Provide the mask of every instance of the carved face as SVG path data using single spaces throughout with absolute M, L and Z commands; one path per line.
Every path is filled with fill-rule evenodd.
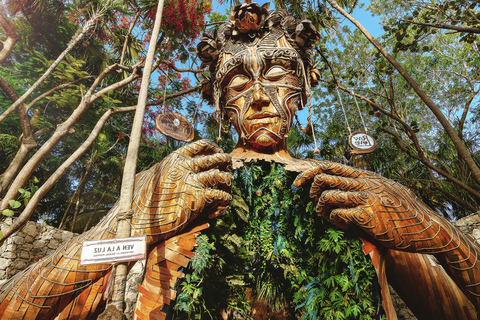
M 303 80 L 303 66 L 300 56 L 294 49 L 286 47 L 276 48 L 264 48 L 254 46 L 231 57 L 224 57 L 222 66 L 217 74 L 217 78 L 221 92 L 223 105 L 228 118 L 235 128 L 243 141 L 250 144 L 256 149 L 273 147 L 284 139 L 290 128 L 295 113 L 303 102 L 302 92 Z

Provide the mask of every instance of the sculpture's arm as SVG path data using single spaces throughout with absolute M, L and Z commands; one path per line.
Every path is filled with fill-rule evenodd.
M 231 198 L 229 192 L 232 180 L 230 156 L 222 153 L 220 148 L 208 141 L 201 140 L 179 149 L 151 168 L 137 175 L 133 208 L 132 229 L 134 235 L 147 235 L 147 244 L 150 245 L 167 238 L 182 230 L 187 224 L 203 212 L 212 217 L 224 213 Z M 89 231 L 73 239 L 67 244 L 60 248 L 51 256 L 38 262 L 0 287 L 0 319 L 53 319 L 72 299 L 99 279 L 110 274 L 111 265 L 79 266 L 83 241 L 115 238 L 119 206 L 115 206 L 101 222 Z M 97 289 L 104 290 L 104 285 Z
M 299 175 L 293 184 L 298 187 L 313 180 L 309 195 L 317 200 L 316 212 L 326 218 L 339 227 L 346 228 L 351 225 L 356 225 L 387 248 L 397 250 L 420 253 L 434 254 L 448 270 L 454 280 L 469 297 L 480 311 L 480 251 L 478 246 L 448 221 L 434 212 L 407 188 L 391 180 L 382 177 L 374 173 L 331 162 L 320 162 L 318 166 Z

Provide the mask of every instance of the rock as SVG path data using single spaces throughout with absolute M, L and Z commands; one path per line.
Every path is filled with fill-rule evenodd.
M 33 243 L 33 247 L 36 248 L 41 248 L 45 246 L 45 241 L 41 240 L 35 240 Z
M 64 242 L 70 240 L 74 235 L 75 234 L 67 231 L 63 231 L 62 236 L 62 241 Z
M 57 232 L 53 235 L 53 239 L 59 240 L 63 240 L 62 239 L 63 232 L 59 231 L 61 232 Z
M 22 270 L 26 268 L 28 265 L 27 261 L 26 261 L 22 259 L 18 259 L 14 260 L 10 267 L 12 269 Z M 8 270 L 7 271 L 8 273 Z
M 30 258 L 30 255 L 28 251 L 21 251 L 19 254 L 20 257 L 25 259 L 30 260 L 31 256 Z
M 14 252 L 5 252 L 2 257 L 8 259 L 15 259 L 17 258 L 17 254 Z
M 55 240 L 51 239 L 53 240 L 49 240 L 51 241 L 49 242 L 47 247 L 50 249 L 57 249 L 59 246 L 59 242 Z
M 29 221 L 22 230 L 25 234 L 29 236 L 34 237 L 36 236 L 38 232 L 37 227 L 35 222 Z
M 18 245 L 22 244 L 26 241 L 25 240 L 24 236 L 18 235 L 13 237 L 13 242 Z
M 4 258 L 0 258 L 0 270 L 5 270 L 10 264 L 11 260 Z
M 478 241 L 479 239 L 480 241 L 480 229 L 473 229 L 472 235 L 474 239 Z

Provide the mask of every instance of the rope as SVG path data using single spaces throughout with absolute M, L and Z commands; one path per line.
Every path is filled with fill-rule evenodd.
M 310 123 L 312 131 L 312 133 L 314 141 L 315 148 L 314 150 L 314 154 L 319 154 L 320 152 L 320 150 L 318 149 L 315 133 L 314 128 L 312 123 Z
M 363 125 L 366 133 L 368 133 L 368 130 L 366 126 L 361 112 L 355 95 L 355 91 L 353 89 L 353 94 L 356 105 L 361 119 Z
M 133 218 L 134 212 L 131 208 L 130 210 L 123 212 L 119 212 L 117 215 L 117 221 L 124 220 L 129 220 Z
M 341 97 L 338 90 L 338 86 L 336 89 L 342 109 L 345 119 L 346 123 L 349 133 L 350 134 L 352 133 L 351 129 L 349 125 L 347 117 L 343 104 Z
M 162 109 L 162 113 L 165 113 L 165 105 L 166 91 L 169 78 L 168 75 L 169 68 L 165 74 L 166 80 L 165 78 L 165 83 L 163 99 Z

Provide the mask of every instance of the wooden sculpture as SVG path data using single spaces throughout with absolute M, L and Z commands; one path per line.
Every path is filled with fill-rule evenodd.
M 353 226 L 362 230 L 369 243 L 376 243 L 378 262 L 384 294 L 388 289 L 385 276 L 388 272 L 386 265 L 409 265 L 402 281 L 397 281 L 397 292 L 406 292 L 411 287 L 420 289 L 409 291 L 416 305 L 430 312 L 430 319 L 476 319 L 476 310 L 480 310 L 480 280 L 479 247 L 473 240 L 464 235 L 449 222 L 435 213 L 411 192 L 399 184 L 372 173 L 329 162 L 318 162 L 294 159 L 288 153 L 286 140 L 295 112 L 306 105 L 310 97 L 310 88 L 318 79 L 319 72 L 312 67 L 313 58 L 312 45 L 319 39 L 319 35 L 309 20 L 296 20 L 284 10 L 267 12 L 265 7 L 247 1 L 233 10 L 230 23 L 224 23 L 213 37 L 204 36 L 197 49 L 204 65 L 208 66 L 212 76 L 210 80 L 203 83 L 204 98 L 214 104 L 221 124 L 225 114 L 239 135 L 239 140 L 232 154 L 234 168 L 241 166 L 244 160 L 259 159 L 284 163 L 287 170 L 306 171 L 298 176 L 295 185 L 300 186 L 312 182 L 311 195 L 317 202 L 317 212 L 342 228 Z M 426 263 L 427 257 L 418 254 L 432 254 L 438 259 L 448 274 L 433 269 L 433 263 Z M 414 294 L 423 291 L 419 288 L 429 288 L 429 295 Z M 463 311 L 454 313 L 444 311 L 445 308 Z M 390 308 L 389 319 L 395 319 L 394 311 Z M 387 250 L 395 250 L 393 254 Z
M 196 235 L 208 226 L 200 218 L 205 216 L 211 218 L 223 213 L 231 200 L 232 168 L 241 166 L 245 160 L 260 159 L 282 163 L 288 170 L 303 171 L 295 181 L 296 187 L 312 183 L 311 195 L 317 202 L 317 212 L 342 228 L 352 227 L 360 229 L 368 241 L 364 250 L 372 256 L 386 293 L 386 274 L 397 267 L 404 280 L 395 284 L 400 293 L 410 288 L 420 288 L 412 293 L 414 303 L 425 307 L 435 319 L 476 319 L 476 310 L 480 310 L 480 280 L 479 247 L 450 223 L 431 210 L 411 192 L 401 185 L 376 174 L 333 163 L 294 159 L 288 154 L 287 137 L 296 111 L 303 108 L 309 102 L 311 86 L 318 80 L 319 72 L 313 68 L 313 45 L 320 36 L 308 19 L 297 20 L 284 10 L 268 11 L 268 5 L 260 6 L 247 0 L 245 4 L 236 6 L 229 21 L 221 25 L 213 36 L 203 35 L 197 49 L 203 67 L 208 66 L 212 77 L 202 82 L 203 97 L 214 105 L 221 130 L 225 114 L 239 135 L 239 141 L 231 155 L 224 154 L 217 146 L 207 141 L 197 141 L 174 152 L 152 168 L 137 175 L 132 213 L 119 213 L 116 205 L 96 227 L 65 244 L 53 255 L 36 263 L 11 279 L 0 288 L 0 319 L 95 319 L 112 270 L 112 265 L 78 266 L 82 241 L 114 238 L 118 220 L 132 215 L 132 235 L 146 235 L 149 248 L 145 277 L 141 286 L 135 314 L 136 319 L 165 319 L 165 306 L 177 297 L 173 284 L 184 275 L 179 269 L 187 264 L 192 255 Z M 427 257 L 419 254 L 433 254 L 447 271 L 434 270 Z M 396 316 L 391 310 L 387 313 L 390 320 Z M 443 307 L 459 312 L 442 312 Z
M 197 221 L 201 214 L 213 217 L 224 212 L 231 198 L 229 193 L 232 181 L 230 155 L 222 153 L 220 148 L 208 141 L 201 140 L 179 149 L 151 168 L 138 174 L 136 178 L 132 223 L 132 235 L 147 235 L 147 245 L 153 247 L 150 251 L 147 276 L 140 299 L 141 314 L 164 297 L 163 303 L 175 298 L 175 293 L 170 290 L 164 290 L 163 280 L 155 281 L 162 274 L 166 274 L 172 279 L 179 276 L 178 269 L 188 263 L 196 234 L 207 226 L 203 223 L 197 225 Z M 112 268 L 111 264 L 86 266 L 79 266 L 82 241 L 115 238 L 118 220 L 124 217 L 115 206 L 101 222 L 89 231 L 73 239 L 58 249 L 54 255 L 38 262 L 12 278 L 0 287 L 0 319 L 18 320 L 53 319 L 60 313 L 59 319 L 85 319 L 98 314 L 97 306 L 103 302 L 102 296 Z M 157 295 L 157 302 L 149 303 L 151 295 Z M 148 293 L 151 288 L 162 289 L 162 292 Z M 156 313 L 161 313 L 161 309 L 154 309 Z

